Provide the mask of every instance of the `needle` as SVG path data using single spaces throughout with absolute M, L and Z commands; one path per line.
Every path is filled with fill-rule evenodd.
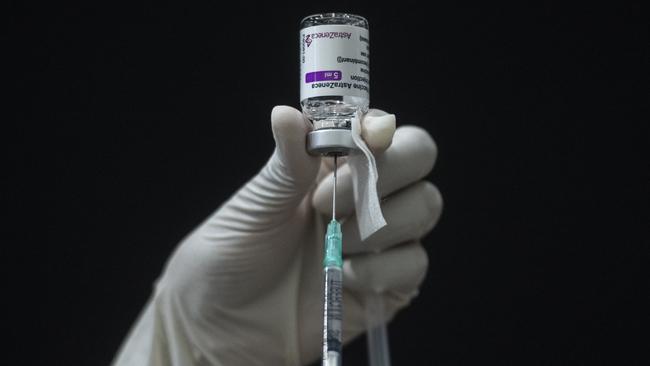
M 332 221 L 328 224 L 327 231 L 325 238 L 325 252 L 323 264 L 324 268 L 324 296 L 325 300 L 324 304 L 323 325 L 323 366 L 341 366 L 342 331 L 343 327 L 342 309 L 343 305 L 342 298 L 343 293 L 342 284 L 343 279 L 342 274 L 342 237 L 341 226 L 336 220 L 336 196 L 337 174 L 337 156 L 334 154 L 334 167 L 333 174 L 334 182 L 332 202 Z
M 332 202 L 332 220 L 335 220 L 336 204 L 336 197 L 337 177 L 337 155 L 335 155 L 334 158 L 334 171 L 333 169 L 334 177 L 333 193 Z

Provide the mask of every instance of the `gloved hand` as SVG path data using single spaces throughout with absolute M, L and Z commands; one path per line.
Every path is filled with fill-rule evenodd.
M 301 365 L 319 359 L 322 348 L 322 266 L 324 233 L 331 216 L 332 179 L 330 159 L 308 156 L 304 142 L 311 125 L 300 112 L 290 107 L 280 106 L 273 109 L 270 121 L 277 147 L 265 167 L 179 245 L 156 284 L 154 293 L 114 361 L 114 365 Z M 354 213 L 353 194 L 349 166 L 340 165 L 337 199 L 337 217 L 343 221 L 344 281 L 344 341 L 348 342 L 365 330 L 363 301 L 365 293 L 382 292 L 389 319 L 415 296 L 427 269 L 427 256 L 419 241 L 435 224 L 441 212 L 442 200 L 438 190 L 429 182 L 421 181 L 432 169 L 437 154 L 434 142 L 424 130 L 416 127 L 401 127 L 395 131 L 395 116 L 372 109 L 362 120 L 362 137 L 375 153 L 380 178 L 378 185 L 382 199 L 382 209 L 388 225 L 361 243 Z

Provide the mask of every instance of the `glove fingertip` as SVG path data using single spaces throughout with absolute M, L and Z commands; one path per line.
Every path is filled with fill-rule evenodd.
M 292 107 L 283 105 L 273 107 L 271 114 L 271 118 L 272 130 L 276 141 L 285 138 L 299 138 L 304 139 L 305 134 L 309 129 L 309 125 L 301 112 Z
M 385 114 L 387 115 L 375 116 L 368 115 L 363 121 L 361 132 L 362 137 L 372 151 L 375 153 L 384 152 L 391 144 L 396 128 L 396 118 L 394 114 Z
M 316 177 L 318 170 L 320 160 L 316 157 L 308 155 L 306 149 L 306 136 L 310 129 L 310 123 L 301 112 L 294 108 L 289 106 L 280 105 L 273 108 L 271 115 L 271 124 L 273 135 L 276 145 L 276 150 L 274 155 L 277 159 L 271 161 L 276 161 L 284 173 L 294 181 L 310 185 Z

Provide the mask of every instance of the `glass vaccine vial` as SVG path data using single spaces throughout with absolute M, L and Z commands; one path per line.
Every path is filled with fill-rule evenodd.
M 307 136 L 307 149 L 310 154 L 332 156 L 347 155 L 349 151 L 356 148 L 351 136 L 351 121 L 357 112 L 366 113 L 369 107 L 369 32 L 368 21 L 361 16 L 343 13 L 322 13 L 305 17 L 300 23 L 299 49 L 300 65 L 300 100 L 303 113 L 313 124 L 314 129 Z

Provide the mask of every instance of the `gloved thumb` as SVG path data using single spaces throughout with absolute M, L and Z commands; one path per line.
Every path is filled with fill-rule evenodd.
M 268 164 L 273 164 L 272 168 L 277 170 L 277 173 L 283 175 L 276 178 L 285 180 L 286 185 L 290 183 L 294 185 L 294 189 L 304 192 L 310 187 L 314 180 L 318 171 L 320 159 L 309 155 L 306 151 L 306 137 L 311 128 L 309 121 L 297 109 L 287 106 L 277 106 L 273 108 L 271 115 L 271 122 L 273 134 L 276 144 L 276 149 L 272 158 Z
M 311 128 L 308 120 L 296 109 L 286 106 L 276 106 L 271 113 L 271 125 L 276 147 L 271 157 L 261 171 L 246 184 L 213 216 L 212 227 L 216 228 L 225 226 L 245 234 L 262 232 L 275 229 L 277 225 L 287 222 L 303 199 L 314 183 L 319 169 L 320 158 L 308 155 L 306 148 L 306 136 Z

